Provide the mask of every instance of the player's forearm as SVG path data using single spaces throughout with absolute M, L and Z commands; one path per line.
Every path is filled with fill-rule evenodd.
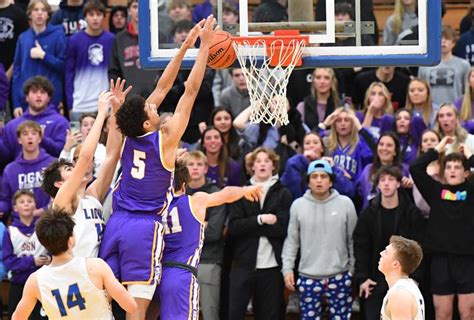
M 221 190 L 222 191 L 216 192 L 211 194 L 211 200 L 208 206 L 210 207 L 212 206 L 216 206 L 221 205 L 227 203 L 231 203 L 236 201 L 240 199 L 244 196 L 246 187 L 236 187 L 228 186 Z
M 89 133 L 83 143 L 81 149 L 79 157 L 83 159 L 87 164 L 93 159 L 97 145 L 99 141 L 102 129 L 103 124 L 106 116 L 105 112 L 99 112 L 95 121 Z

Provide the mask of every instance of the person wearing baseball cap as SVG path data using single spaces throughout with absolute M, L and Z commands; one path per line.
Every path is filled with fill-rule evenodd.
M 308 167 L 307 176 L 309 188 L 303 196 L 294 201 L 290 209 L 290 219 L 287 237 L 284 243 L 282 255 L 283 264 L 282 269 L 286 287 L 291 290 L 297 289 L 300 294 L 301 304 L 301 318 L 320 318 L 322 313 L 322 301 L 325 296 L 330 308 L 330 318 L 350 319 L 352 310 L 351 284 L 354 261 L 352 234 L 357 221 L 357 215 L 352 200 L 348 197 L 339 194 L 337 190 L 333 189 L 334 173 L 328 161 L 322 159 L 311 162 Z M 299 275 L 295 282 L 294 272 L 296 257 L 301 248 L 301 258 L 298 268 Z

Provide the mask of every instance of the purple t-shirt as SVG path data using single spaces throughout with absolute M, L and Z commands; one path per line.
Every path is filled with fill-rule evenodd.
M 228 167 L 225 173 L 224 180 L 221 187 L 230 186 L 241 186 L 241 168 L 239 164 L 235 161 L 231 159 L 229 159 Z M 212 166 L 208 165 L 208 171 L 206 177 L 215 185 L 219 186 L 219 166 Z

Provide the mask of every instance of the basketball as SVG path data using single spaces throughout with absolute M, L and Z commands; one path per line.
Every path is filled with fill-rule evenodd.
M 227 32 L 220 30 L 215 32 L 212 44 L 210 47 L 209 52 L 207 63 L 208 66 L 214 69 L 224 69 L 229 67 L 235 62 L 236 56 L 232 43 L 231 35 Z

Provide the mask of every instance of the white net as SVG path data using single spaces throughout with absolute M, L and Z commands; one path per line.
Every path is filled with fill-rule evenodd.
M 283 40 L 277 38 L 267 41 L 261 38 L 252 44 L 244 40 L 240 42 L 233 41 L 233 45 L 247 83 L 251 105 L 251 110 L 250 121 L 256 123 L 262 122 L 273 125 L 286 125 L 289 123 L 288 116 L 288 102 L 286 97 L 287 85 L 292 71 L 297 63 L 301 58 L 306 43 L 304 40 L 294 39 L 285 44 Z M 262 48 L 267 53 L 262 60 L 261 57 Z

